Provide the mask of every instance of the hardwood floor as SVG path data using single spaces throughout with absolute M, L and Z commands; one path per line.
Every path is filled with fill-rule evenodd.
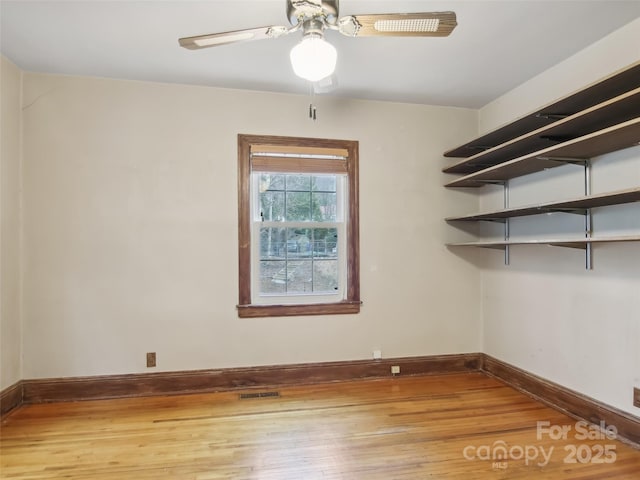
M 240 399 L 238 394 L 252 391 L 31 405 L 21 407 L 2 421 L 0 475 L 3 479 L 225 479 L 305 480 L 318 479 L 526 479 L 640 479 L 640 451 L 596 432 L 481 373 L 436 376 L 408 377 L 282 388 L 277 390 L 281 396 Z M 603 438 L 579 439 L 584 435 Z

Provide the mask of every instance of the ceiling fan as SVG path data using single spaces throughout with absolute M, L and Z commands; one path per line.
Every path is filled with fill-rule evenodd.
M 291 64 L 296 75 L 312 82 L 316 82 L 325 78 L 333 73 L 337 59 L 336 48 L 324 40 L 324 30 L 336 30 L 347 37 L 378 36 L 430 36 L 441 37 L 448 36 L 457 24 L 455 12 L 432 12 L 352 15 L 339 17 L 339 0 L 286 0 L 287 14 L 291 27 L 279 26 L 269 26 L 180 38 L 179 43 L 182 47 L 193 50 L 239 42 L 280 37 L 298 31 L 302 31 L 302 40 L 290 52 Z

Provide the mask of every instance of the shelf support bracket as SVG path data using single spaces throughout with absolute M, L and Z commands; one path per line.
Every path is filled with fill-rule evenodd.
M 584 186 L 585 196 L 591 196 L 591 190 L 592 164 L 590 160 L 584 160 Z M 592 234 L 592 213 L 590 207 L 584 211 L 585 223 L 585 238 L 590 239 Z M 588 271 L 593 269 L 592 243 L 587 241 L 585 251 L 585 267 Z
M 488 185 L 495 185 L 504 186 L 507 181 L 505 180 L 494 180 L 488 179 L 486 180 L 480 179 L 476 180 L 474 180 L 475 182 Z
M 484 221 L 498 223 L 506 223 L 507 219 L 508 218 L 483 218 L 482 220 Z
M 549 244 L 550 246 L 559 247 L 569 248 L 576 249 L 585 250 L 590 243 L 589 242 L 585 242 L 585 244 L 577 243 L 579 244 L 571 243 L 555 242 Z
M 572 115 L 573 114 L 565 113 L 548 113 L 540 112 L 535 115 L 538 118 L 556 121 L 564 119 Z
M 549 208 L 545 209 L 541 209 L 541 211 L 543 211 L 547 213 L 562 213 L 575 214 L 583 216 L 587 214 L 589 210 L 590 209 L 580 208 Z
M 503 182 L 503 197 L 504 209 L 509 209 L 509 181 L 507 180 Z M 507 241 L 509 240 L 510 236 L 509 226 L 510 220 L 509 218 L 504 218 L 504 240 Z M 510 246 L 506 243 L 504 251 L 504 261 L 505 265 L 510 265 Z
M 582 166 L 589 162 L 589 159 L 582 158 L 568 157 L 544 156 L 538 156 L 537 159 L 542 160 L 560 163 L 563 164 L 569 164 L 573 165 Z
M 506 245 L 501 245 L 503 244 L 499 245 L 479 245 L 479 248 L 491 249 L 496 250 L 505 250 L 510 246 Z

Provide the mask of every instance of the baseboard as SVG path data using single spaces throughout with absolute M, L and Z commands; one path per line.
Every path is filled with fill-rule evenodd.
M 0 392 L 0 404 L 2 416 L 23 404 L 104 399 L 211 392 L 244 389 L 382 378 L 391 376 L 391 366 L 400 366 L 402 376 L 476 372 L 480 371 L 497 379 L 545 404 L 574 418 L 598 425 L 602 422 L 616 427 L 620 438 L 636 446 L 640 446 L 640 418 L 610 406 L 485 354 L 479 353 L 445 355 L 288 365 L 167 372 L 23 380 Z
M 134 374 L 23 380 L 23 403 L 33 403 L 69 401 L 212 392 L 251 388 L 320 383 L 389 377 L 392 365 L 400 366 L 402 376 L 413 375 L 440 374 L 475 371 L 480 371 L 482 354 L 478 353 L 459 354 L 374 360 L 367 360 L 274 366 Z
M 560 385 L 552 382 L 485 354 L 483 354 L 482 369 L 485 373 L 498 379 L 519 391 L 526 394 L 539 401 L 578 420 L 584 420 L 596 425 L 604 424 L 615 426 L 620 439 L 640 448 L 640 418 Z
M 17 383 L 1 391 L 0 392 L 0 419 L 4 418 L 9 413 L 16 408 L 22 405 L 23 401 L 23 381 L 18 381 Z

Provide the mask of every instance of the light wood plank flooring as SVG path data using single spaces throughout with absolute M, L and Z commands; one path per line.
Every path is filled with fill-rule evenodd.
M 2 424 L 0 450 L 2 479 L 202 479 L 263 479 L 268 480 L 357 479 L 570 479 L 593 480 L 607 478 L 640 479 L 640 451 L 609 438 L 580 440 L 582 429 L 575 421 L 482 374 L 481 373 L 399 378 L 280 388 L 280 396 L 239 400 L 239 392 L 23 406 L 8 416 Z M 548 422 L 549 433 L 537 431 L 537 422 Z M 565 439 L 554 439 L 563 427 L 570 428 Z

